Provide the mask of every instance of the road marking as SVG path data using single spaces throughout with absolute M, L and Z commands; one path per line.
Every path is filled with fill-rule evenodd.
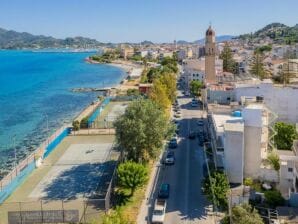
M 186 165 L 185 174 L 186 178 L 185 189 L 185 213 L 188 214 L 188 210 L 189 208 L 188 204 L 189 200 L 188 195 L 189 197 L 189 160 L 190 146 L 190 142 L 187 136 L 190 130 L 190 120 L 186 118 L 188 118 L 188 116 L 185 116 L 183 117 L 187 119 L 187 125 L 186 142 Z M 186 219 L 185 218 L 184 223 L 188 223 L 188 220 Z M 187 110 L 184 111 L 188 112 Z

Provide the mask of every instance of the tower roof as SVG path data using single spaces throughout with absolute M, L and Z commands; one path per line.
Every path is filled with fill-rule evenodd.
M 206 32 L 206 36 L 212 36 L 213 35 L 214 37 L 215 33 L 215 32 L 211 27 L 210 25 L 208 29 Z

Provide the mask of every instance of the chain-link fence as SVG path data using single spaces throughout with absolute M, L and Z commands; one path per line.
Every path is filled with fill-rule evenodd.
M 23 202 L 11 202 L 3 203 L 0 207 L 0 224 L 23 224 L 46 223 L 89 223 L 93 221 L 99 221 L 102 216 L 106 211 L 105 202 L 105 198 L 101 199 L 73 200 L 42 200 Z

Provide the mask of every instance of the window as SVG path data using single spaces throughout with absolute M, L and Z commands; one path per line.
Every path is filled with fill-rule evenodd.
M 293 168 L 288 168 L 288 172 L 293 172 Z

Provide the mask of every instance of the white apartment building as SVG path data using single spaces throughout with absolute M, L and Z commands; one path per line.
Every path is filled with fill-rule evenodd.
M 256 97 L 259 96 L 264 98 L 264 102 L 267 107 L 271 110 L 278 115 L 278 120 L 286 122 L 294 123 L 298 123 L 298 86 L 296 85 L 289 86 L 275 85 L 269 80 L 265 80 L 261 82 L 257 80 L 254 82 L 248 82 L 232 84 L 226 88 L 211 88 L 207 89 L 207 101 L 210 103 L 230 104 L 232 102 L 240 102 L 242 96 Z
M 214 158 L 221 156 L 224 162 L 224 166 L 230 182 L 235 183 L 242 184 L 244 179 L 249 177 L 255 179 L 259 179 L 265 181 L 271 181 L 278 182 L 278 175 L 274 170 L 267 166 L 262 162 L 267 158 L 268 150 L 267 148 L 268 142 L 269 111 L 263 103 L 251 102 L 244 100 L 242 106 L 236 106 L 232 107 L 228 106 L 214 106 L 209 113 L 208 118 L 212 135 L 212 139 L 213 153 L 217 154 Z

